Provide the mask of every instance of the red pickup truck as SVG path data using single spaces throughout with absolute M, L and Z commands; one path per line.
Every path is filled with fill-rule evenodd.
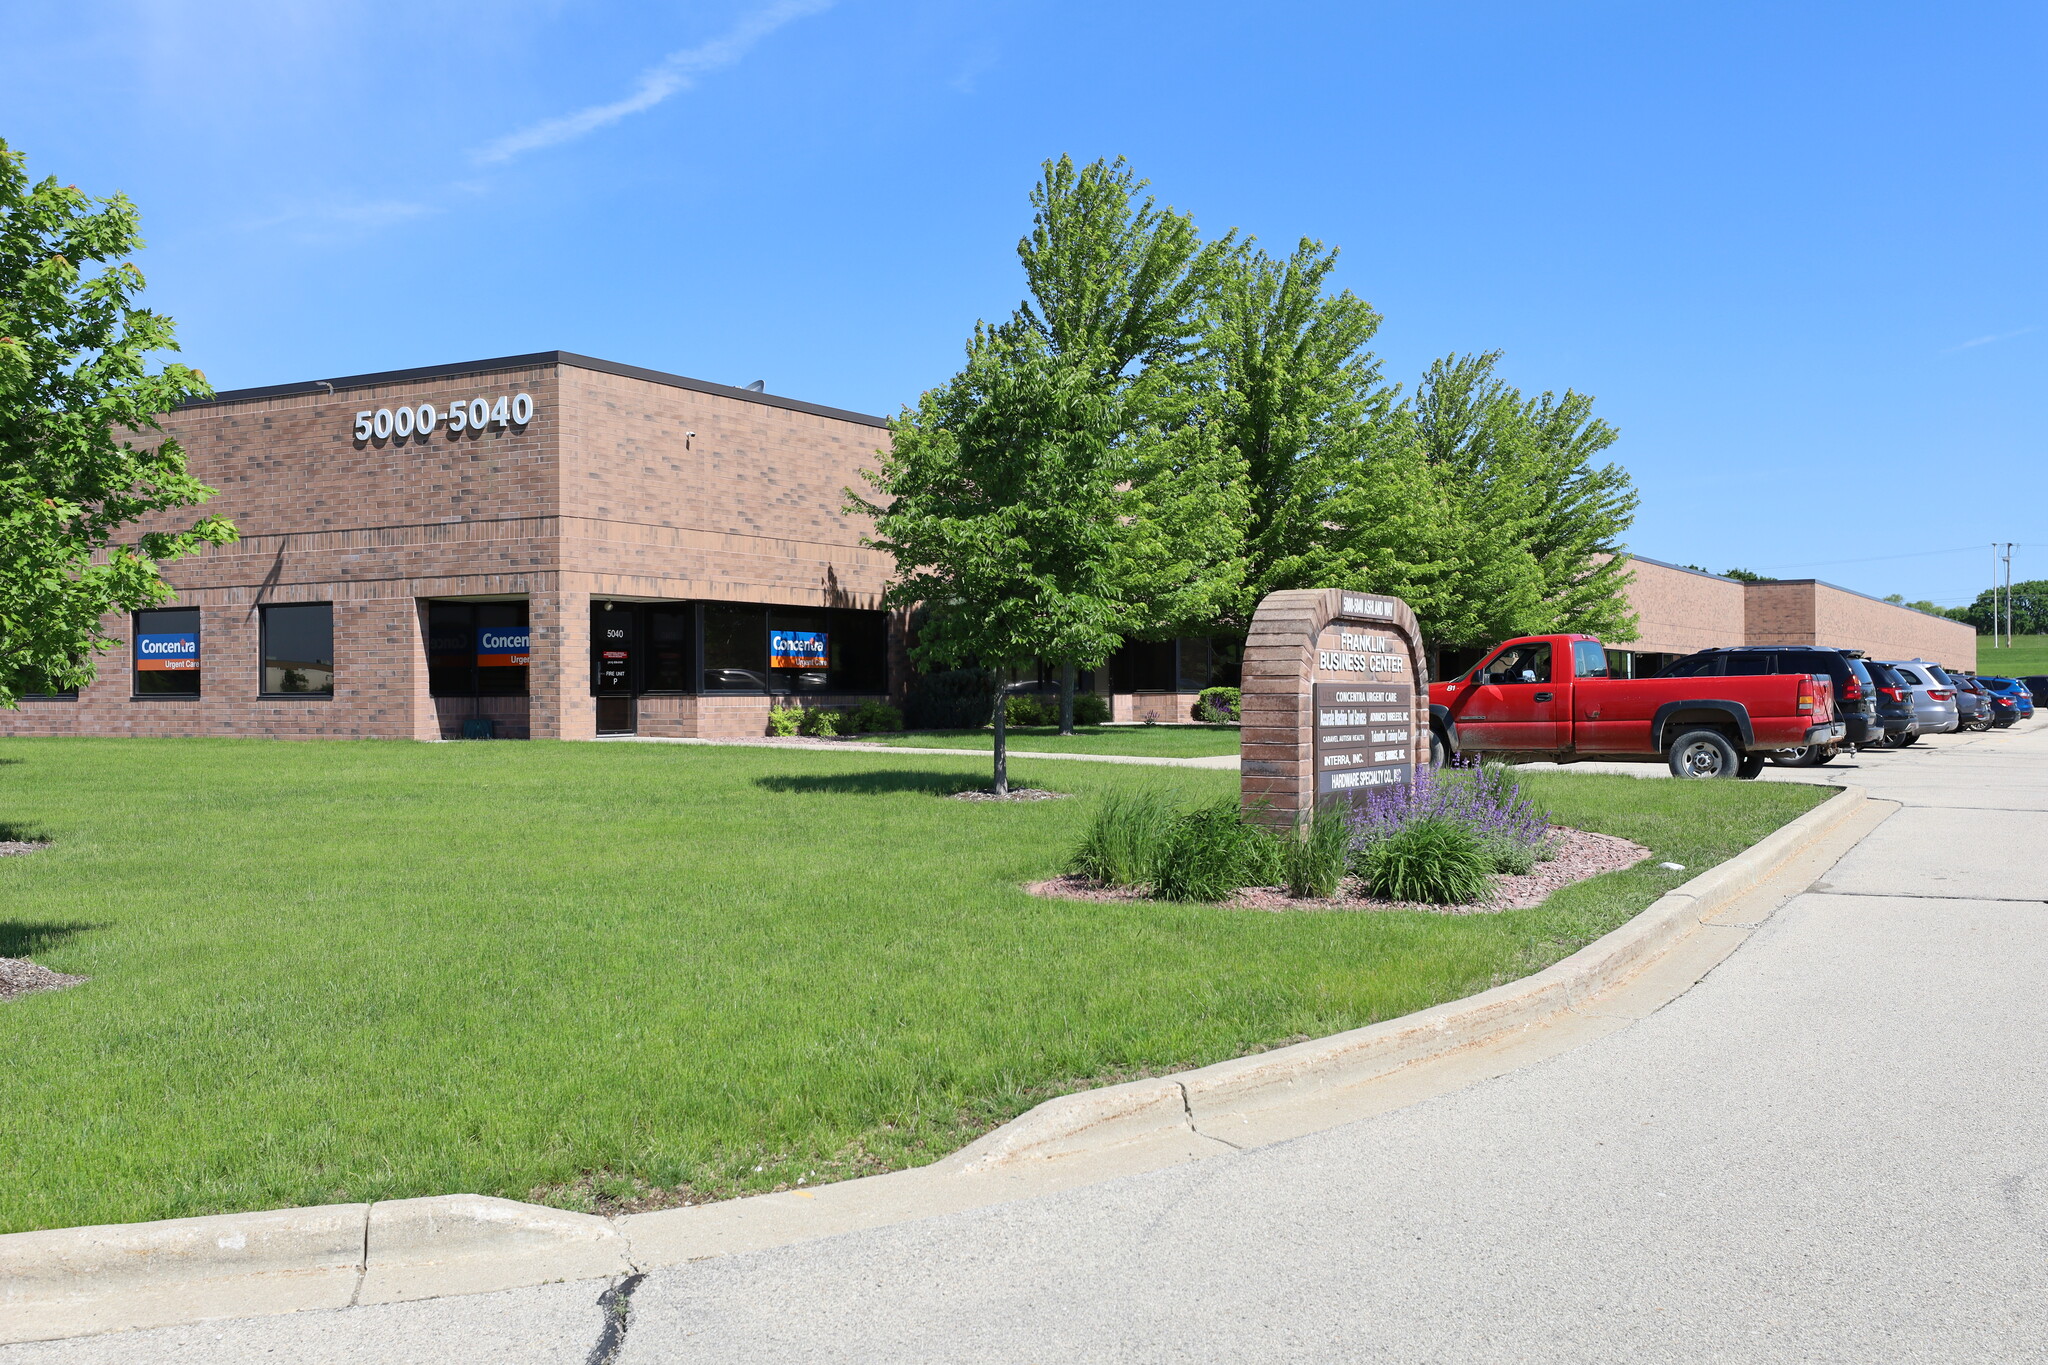
M 1610 678 L 1605 647 L 1585 634 L 1520 637 L 1500 645 L 1463 677 L 1429 686 L 1433 761 L 1440 763 L 1463 753 L 1567 762 L 1590 757 L 1664 757 L 1677 777 L 1756 777 L 1771 751 L 1840 742 L 1846 727 L 1833 716 L 1832 682 L 1825 676 L 1801 674 L 1634 679 Z

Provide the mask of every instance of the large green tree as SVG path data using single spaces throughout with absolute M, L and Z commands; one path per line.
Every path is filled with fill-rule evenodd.
M 158 565 L 235 536 L 229 522 L 208 516 L 181 530 L 153 530 L 118 539 L 148 513 L 202 504 L 212 491 L 188 474 L 181 447 L 161 433 L 156 416 L 210 391 L 202 374 L 176 362 L 150 372 L 151 356 L 175 349 L 172 321 L 137 304 L 144 277 L 127 257 L 141 245 L 136 207 L 122 195 L 97 200 L 50 177 L 31 184 L 24 155 L 0 140 L 0 705 L 13 706 L 22 693 L 60 691 L 92 682 L 97 656 L 119 642 L 102 628 L 103 617 L 169 601 L 173 595 Z
M 851 506 L 875 518 L 874 544 L 897 558 L 888 601 L 928 608 L 912 652 L 924 664 L 1001 666 L 1043 657 L 1062 666 L 1061 728 L 1071 730 L 1075 668 L 1100 665 L 1125 637 L 1173 632 L 1227 611 L 1238 595 L 1244 488 L 1234 455 L 1219 441 L 1202 406 L 1201 310 L 1232 243 L 1203 244 L 1188 217 L 1139 198 L 1143 185 L 1121 160 L 1078 167 L 1066 158 L 1048 163 L 1032 195 L 1033 225 L 1018 247 L 1029 296 L 1005 323 L 976 325 L 963 369 L 897 420 L 892 448 Z M 996 707 L 995 786 L 1007 789 L 1001 692 Z
M 2010 621 L 2015 635 L 2048 634 L 2048 580 L 2026 580 L 2013 583 L 2010 589 Z M 1982 591 L 1972 603 L 1947 614 L 1970 624 L 1981 634 L 1993 634 L 1995 611 L 1997 632 L 2004 632 L 2008 618 L 2007 589 L 2001 586 Z

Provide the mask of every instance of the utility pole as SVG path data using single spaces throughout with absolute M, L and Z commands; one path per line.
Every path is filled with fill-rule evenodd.
M 1993 638 L 1992 647 L 1995 651 L 1999 646 L 2000 614 L 2000 599 L 1998 543 L 1994 541 L 1991 545 L 1991 560 L 1993 572 L 1991 581 Z
M 2006 631 L 2006 642 L 2008 649 L 2014 645 L 2013 630 L 2014 623 L 2013 618 L 2011 563 L 2011 552 L 2015 543 L 2007 542 L 2004 547 Z

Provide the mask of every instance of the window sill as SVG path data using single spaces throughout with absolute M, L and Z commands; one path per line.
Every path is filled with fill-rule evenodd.
M 332 701 L 334 694 L 330 692 L 323 693 L 258 693 L 258 699 L 265 701 Z

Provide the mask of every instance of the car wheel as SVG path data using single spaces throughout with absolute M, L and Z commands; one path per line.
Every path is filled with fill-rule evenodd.
M 1765 766 L 1765 755 L 1758 753 L 1746 753 L 1741 757 L 1737 770 L 1737 778 L 1744 780 L 1753 780 L 1758 779 Z
M 1776 751 L 1771 754 L 1771 760 L 1780 766 L 1801 768 L 1821 766 L 1837 756 L 1838 750 L 1831 746 L 1802 746 L 1791 749 Z
M 1894 743 L 1894 747 L 1899 748 L 1907 747 L 1917 743 L 1920 737 L 1918 733 L 1899 736 Z
M 1682 733 L 1670 744 L 1668 764 L 1673 776 L 1684 778 L 1733 778 L 1742 760 L 1735 746 L 1725 735 L 1713 730 L 1700 729 Z
M 1974 718 L 1964 724 L 1959 728 L 1974 732 L 1982 732 L 1987 730 L 1991 727 L 1992 721 Z

